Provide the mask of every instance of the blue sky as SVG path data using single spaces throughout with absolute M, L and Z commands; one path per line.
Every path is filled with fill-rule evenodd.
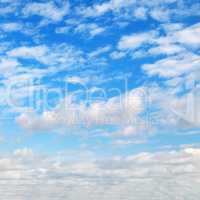
M 7 178 L 7 176 L 21 180 L 26 176 L 30 178 L 36 173 L 43 181 L 58 177 L 67 178 L 64 166 L 68 166 L 69 173 L 81 173 L 83 183 L 93 184 L 86 171 L 91 170 L 91 176 L 95 176 L 95 183 L 100 191 L 98 183 L 98 172 L 102 175 L 103 185 L 112 185 L 120 179 L 132 180 L 129 170 L 135 170 L 147 177 L 155 173 L 160 177 L 165 176 L 172 178 L 173 173 L 182 173 L 181 178 L 186 178 L 194 185 L 194 189 L 189 190 L 184 195 L 199 198 L 195 185 L 200 180 L 198 175 L 196 179 L 192 176 L 199 171 L 200 119 L 199 91 L 200 77 L 200 4 L 198 0 L 140 0 L 108 0 L 104 1 L 60 0 L 47 1 L 43 0 L 0 0 L 0 118 L 0 167 L 5 165 L 7 175 L 0 171 L 0 177 Z M 169 196 L 181 199 L 178 188 L 174 191 L 169 191 Z M 9 175 L 9 162 L 16 166 L 13 174 Z M 111 199 L 108 193 L 103 197 L 96 193 L 95 199 Z M 9 191 L 13 195 L 17 194 L 20 200 L 24 200 L 28 197 Z M 148 194 L 153 190 L 146 190 L 150 186 L 143 188 L 142 194 Z M 118 170 L 122 173 L 119 177 L 112 178 Z M 112 199 L 117 199 L 123 192 L 128 193 L 125 189 L 120 193 Z M 106 170 L 109 171 L 110 180 L 106 180 Z M 24 192 L 31 189 L 23 183 Z M 113 169 L 111 170 L 108 163 L 113 161 Z M 126 184 L 126 189 L 133 186 L 126 181 Z M 146 199 L 139 194 L 135 199 Z M 163 164 L 165 157 L 169 160 L 168 164 Z M 111 195 L 115 193 L 113 189 L 119 190 L 115 187 L 110 190 Z M 168 166 L 170 162 L 174 162 L 176 166 Z M 160 170 L 154 168 L 154 161 Z M 70 199 L 77 199 L 72 193 Z M 127 163 L 122 167 L 119 162 Z M 72 181 L 77 181 L 75 174 Z M 181 185 L 182 191 L 187 186 Z M 24 174 L 24 168 L 29 172 Z M 58 188 L 61 194 L 63 188 Z M 137 168 L 141 164 L 141 171 Z M 16 170 L 22 166 L 23 170 Z M 166 187 L 164 182 L 161 187 Z M 8 200 L 12 197 L 5 196 Z M 192 173 L 186 177 L 186 173 Z M 162 195 L 162 199 L 168 198 Z M 50 198 L 46 195 L 45 200 Z M 80 191 L 84 188 L 78 187 Z M 185 158 L 185 163 L 181 163 Z M 52 164 L 52 168 L 47 167 Z M 45 156 L 44 164 L 42 161 Z

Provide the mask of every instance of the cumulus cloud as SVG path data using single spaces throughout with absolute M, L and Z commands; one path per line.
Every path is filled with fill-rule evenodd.
M 45 131 L 54 131 L 60 129 L 69 129 L 72 127 L 82 127 L 82 130 L 89 128 L 93 128 L 96 126 L 111 126 L 116 128 L 110 132 L 110 136 L 134 137 L 135 136 L 149 136 L 156 133 L 169 130 L 180 131 L 186 131 L 192 129 L 196 129 L 200 126 L 199 105 L 198 107 L 199 95 L 198 88 L 191 86 L 186 93 L 180 96 L 177 92 L 177 85 L 175 90 L 172 86 L 168 86 L 169 88 L 164 89 L 157 86 L 148 87 L 140 87 L 126 93 L 121 96 L 112 97 L 112 98 L 95 101 L 94 99 L 88 99 L 76 102 L 76 97 L 77 93 L 71 95 L 50 111 L 45 111 L 41 114 L 36 114 L 34 111 L 21 113 L 16 119 L 18 124 L 25 129 L 32 132 Z M 72 77 L 71 82 L 80 84 L 80 79 Z
M 138 114 L 142 112 L 144 108 L 143 107 L 144 96 L 144 92 L 143 88 L 138 88 L 124 95 L 111 98 L 105 101 L 92 102 L 89 106 L 86 98 L 86 102 L 82 102 L 79 104 L 73 102 L 71 98 L 66 98 L 66 100 L 58 106 L 52 111 L 45 111 L 42 115 L 38 116 L 34 113 L 26 113 L 22 114 L 17 118 L 17 122 L 23 127 L 29 130 L 50 129 L 61 126 L 82 125 L 86 126 L 105 125 L 116 125 L 126 123 L 137 123 L 138 118 Z

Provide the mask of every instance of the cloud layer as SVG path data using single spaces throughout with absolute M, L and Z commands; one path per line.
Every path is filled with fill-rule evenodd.
M 101 199 L 105 200 L 112 199 L 134 199 L 141 200 L 162 198 L 163 200 L 176 199 L 180 200 L 186 197 L 191 200 L 199 198 L 199 187 L 200 178 L 199 174 L 200 166 L 200 149 L 188 148 L 176 151 L 168 151 L 153 153 L 146 152 L 134 155 L 124 157 L 118 156 L 111 158 L 97 159 L 94 155 L 89 152 L 84 152 L 80 153 L 74 152 L 64 152 L 54 157 L 48 156 L 37 156 L 29 149 L 17 149 L 12 156 L 0 158 L 0 171 L 1 183 L 0 191 L 2 198 L 9 200 L 15 199 L 17 200 L 34 199 L 38 198 L 43 199 L 64 199 L 62 198 L 75 199 L 83 198 L 92 199 Z

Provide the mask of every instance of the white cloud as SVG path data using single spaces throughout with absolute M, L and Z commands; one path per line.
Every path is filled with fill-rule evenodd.
M 162 25 L 164 28 L 166 33 L 171 33 L 169 32 L 173 33 L 174 31 L 178 31 L 184 28 L 184 25 L 181 23 L 165 23 Z
M 55 3 L 51 2 L 43 3 L 29 3 L 24 7 L 23 12 L 26 16 L 36 15 L 44 17 L 51 20 L 55 22 L 62 20 L 64 16 L 68 14 L 69 10 L 69 4 L 67 1 L 63 1 L 62 5 L 59 6 L 61 7 L 56 6 Z
M 120 40 L 118 44 L 118 49 L 124 50 L 127 49 L 134 49 L 138 48 L 142 45 L 146 43 L 151 43 L 153 42 L 153 38 L 157 35 L 154 34 L 156 33 L 152 31 L 153 32 L 142 33 L 134 34 L 126 36 L 123 36 Z
M 170 45 L 179 45 L 180 47 L 185 46 L 194 49 L 198 48 L 200 44 L 198 39 L 200 35 L 200 23 L 197 23 L 193 25 L 186 27 L 183 24 L 177 23 L 173 24 L 167 24 L 163 25 L 164 31 L 166 32 L 166 36 L 164 37 L 157 38 L 157 43 L 161 45 L 167 44 Z
M 181 43 L 190 46 L 188 47 L 193 47 L 197 48 L 200 47 L 200 39 L 199 41 L 200 35 L 200 23 L 197 23 L 184 29 L 178 31 L 174 33 L 174 40 L 175 40 Z
M 148 52 L 149 55 L 157 55 L 161 54 L 166 55 L 172 55 L 186 51 L 184 50 L 186 49 L 178 45 L 170 44 L 162 44 L 164 45 L 159 45 L 155 47 L 150 48 Z

